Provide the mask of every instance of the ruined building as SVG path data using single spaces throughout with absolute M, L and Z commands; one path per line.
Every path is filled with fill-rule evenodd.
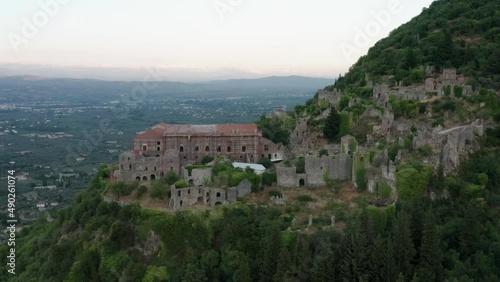
M 134 137 L 132 150 L 122 153 L 119 160 L 119 169 L 115 173 L 116 179 L 128 181 L 133 180 L 146 181 L 160 178 L 168 172 L 172 171 L 178 174 L 182 174 L 183 168 L 196 162 L 200 162 L 204 156 L 219 156 L 230 157 L 239 162 L 256 162 L 262 157 L 267 157 L 273 160 L 283 160 L 284 147 L 280 144 L 276 144 L 264 138 L 255 124 L 229 124 L 207 125 L 177 125 L 161 123 Z

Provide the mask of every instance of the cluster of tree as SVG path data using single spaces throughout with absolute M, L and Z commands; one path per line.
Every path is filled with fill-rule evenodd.
M 262 115 L 259 120 L 255 122 L 260 130 L 262 131 L 263 137 L 268 139 L 277 144 L 280 143 L 284 145 L 288 145 L 291 132 L 295 127 L 296 123 L 295 118 L 288 115 L 278 117 L 280 116 L 267 117 Z

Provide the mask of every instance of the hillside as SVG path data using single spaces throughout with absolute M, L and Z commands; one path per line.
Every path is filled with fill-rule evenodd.
M 430 7 L 409 22 L 392 31 L 388 37 L 381 40 L 369 49 L 368 54 L 362 57 L 352 66 L 347 74 L 339 79 L 336 87 L 342 89 L 365 86 L 368 81 L 364 78 L 379 80 L 383 76 L 391 76 L 393 83 L 401 81 L 406 84 L 411 84 L 412 74 L 410 70 L 418 66 L 434 66 L 438 68 L 456 68 L 458 72 L 472 79 L 470 83 L 474 86 L 483 86 L 496 89 L 500 89 L 500 11 L 500 1 L 476 0 L 469 1 L 461 0 L 446 1 L 440 0 L 432 3 Z
M 113 166 L 103 165 L 89 187 L 79 195 L 72 206 L 38 219 L 35 223 L 18 232 L 16 277 L 7 273 L 8 265 L 0 265 L 0 280 L 21 281 L 279 281 L 500 281 L 500 120 L 498 56 L 500 52 L 498 40 L 500 1 L 484 1 L 440 0 L 379 42 L 334 84 L 319 92 L 304 105 L 297 105 L 295 109 L 262 117 L 256 122 L 266 139 L 287 145 L 286 161 L 274 165 L 265 157 L 259 161 L 269 168 L 264 176 L 255 176 L 253 171 L 240 170 L 215 162 L 208 181 L 224 183 L 222 190 L 237 176 L 252 178 L 252 193 L 234 204 L 212 208 L 160 211 L 147 203 L 156 193 L 162 197 L 161 204 L 167 205 L 169 187 L 157 180 L 148 187 L 133 183 L 114 183 L 110 176 Z M 0 252 L 4 258 L 10 249 L 2 244 Z M 175 180 L 166 183 L 177 185 L 177 176 L 173 172 Z

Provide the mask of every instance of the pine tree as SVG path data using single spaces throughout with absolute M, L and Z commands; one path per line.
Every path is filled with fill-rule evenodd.
M 419 273 L 419 277 L 425 281 L 441 281 L 443 268 L 442 266 L 443 254 L 441 247 L 441 238 L 438 232 L 436 227 L 435 220 L 431 212 L 428 212 L 425 217 L 423 235 L 420 250 Z
M 273 281 L 273 276 L 277 270 L 277 266 L 278 256 L 280 252 L 282 243 L 281 242 L 281 231 L 279 227 L 278 223 L 271 223 L 267 228 L 264 237 L 261 242 L 261 250 L 259 255 L 260 259 L 259 270 L 259 281 L 265 282 L 269 281 Z
M 323 129 L 323 133 L 326 139 L 331 142 L 338 140 L 338 135 L 340 128 L 340 115 L 339 115 L 334 107 L 330 107 L 330 112 L 325 122 L 324 128 Z
M 413 276 L 413 267 L 412 262 L 416 254 L 416 253 L 411 236 L 410 219 L 408 215 L 403 211 L 401 211 L 398 216 L 396 220 L 394 232 L 394 246 L 393 244 L 394 251 L 394 255 L 397 267 L 399 272 L 403 273 L 408 280 Z
M 277 268 L 276 272 L 273 277 L 275 282 L 285 281 L 289 281 L 289 276 L 290 278 L 291 274 L 290 268 L 292 264 L 291 262 L 290 253 L 287 248 L 284 244 L 281 248 L 278 258 L 277 264 Z

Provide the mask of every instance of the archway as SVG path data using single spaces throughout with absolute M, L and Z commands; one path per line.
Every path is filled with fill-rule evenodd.
M 137 181 L 140 181 L 141 179 L 138 175 L 136 178 Z
M 188 182 L 189 186 L 193 187 L 194 186 L 194 182 L 193 179 L 190 179 Z
M 155 180 L 156 177 L 155 174 L 151 174 L 150 178 L 151 180 Z
M 198 196 L 197 203 L 199 204 L 203 204 L 203 198 L 201 195 L 199 198 Z
M 305 180 L 304 179 L 300 179 L 299 181 L 299 185 L 300 187 L 305 186 Z
M 147 176 L 143 176 L 142 180 L 145 181 L 149 180 L 148 179 Z
M 220 206 L 223 204 L 221 202 L 217 202 L 216 201 L 215 206 Z

